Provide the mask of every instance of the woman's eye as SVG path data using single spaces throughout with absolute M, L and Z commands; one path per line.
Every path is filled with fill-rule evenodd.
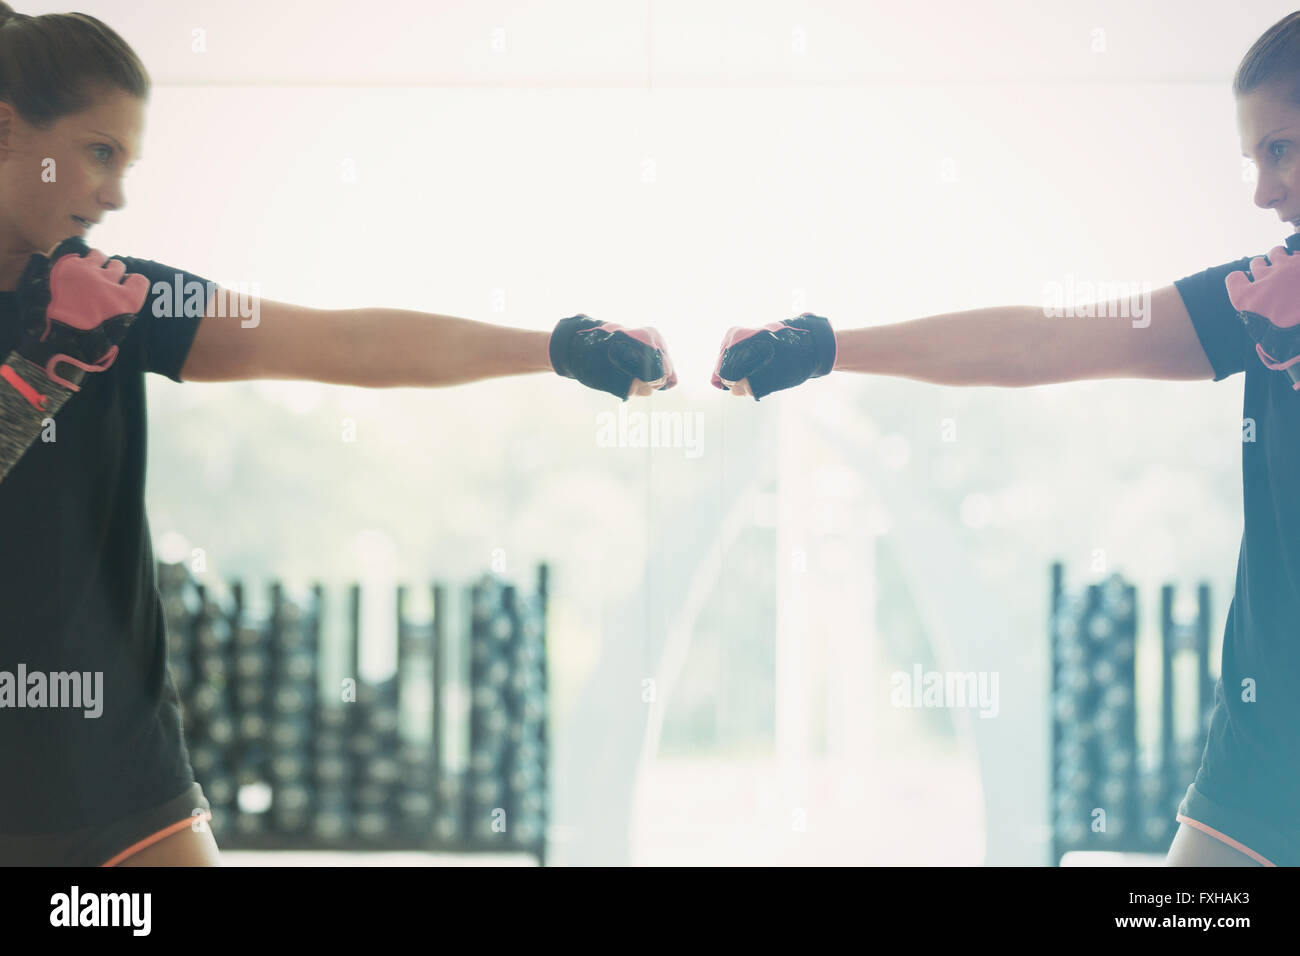
M 112 156 L 113 151 L 112 147 L 102 144 L 94 147 L 94 149 L 103 151 L 107 154 L 103 161 L 106 165 L 111 154 Z
M 1270 149 L 1277 147 L 1286 148 L 1289 144 L 1285 142 L 1276 142 L 1270 145 Z M 1280 157 L 1280 155 L 1276 153 L 1273 155 Z

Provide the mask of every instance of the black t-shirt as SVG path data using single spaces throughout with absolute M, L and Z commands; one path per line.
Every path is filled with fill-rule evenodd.
M 1250 256 L 1175 281 L 1217 380 L 1245 371 L 1242 444 L 1244 529 L 1239 552 L 1235 589 L 1225 626 L 1220 679 L 1203 759 L 1194 784 L 1213 800 L 1250 811 L 1285 828 L 1296 829 L 1300 802 L 1300 392 L 1295 391 L 1286 372 L 1266 368 L 1230 302 L 1224 280 L 1229 273 L 1249 269 Z M 1293 254 L 1300 253 L 1300 234 L 1292 234 L 1284 244 Z M 1242 700 L 1252 680 L 1255 701 Z
M 144 500 L 147 452 L 145 371 L 163 374 L 177 382 L 212 286 L 196 275 L 148 260 L 123 257 L 128 269 L 150 279 L 150 292 L 107 371 L 90 373 L 55 418 L 55 441 L 36 440 L 0 485 L 0 671 L 57 672 L 103 673 L 99 717 L 86 717 L 86 709 L 0 707 L 0 833 L 53 832 L 98 825 L 163 802 L 181 793 L 194 779 L 182 736 L 177 692 L 166 665 L 166 633 Z M 18 345 L 20 332 L 14 291 L 0 292 L 0 361 Z

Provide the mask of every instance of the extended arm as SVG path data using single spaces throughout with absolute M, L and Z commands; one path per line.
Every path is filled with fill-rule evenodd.
M 242 316 L 217 316 L 222 296 L 213 296 L 182 368 L 182 380 L 219 381 L 254 379 L 306 380 L 374 388 L 448 386 L 502 376 L 561 371 L 552 365 L 553 331 L 533 331 L 438 314 L 387 308 L 325 310 L 254 298 Z M 565 329 L 564 357 L 579 366 L 560 372 L 592 387 L 617 389 L 621 398 L 670 387 L 677 382 L 662 342 L 653 329 L 626 329 L 585 319 L 580 322 L 566 319 L 556 327 Z M 608 366 L 607 374 L 600 374 L 605 361 L 617 362 L 624 371 Z
M 385 308 L 325 310 L 254 298 L 246 316 L 216 316 L 219 296 L 214 296 L 188 353 L 181 376 L 185 381 L 225 381 L 255 379 L 307 380 L 365 387 L 446 386 L 493 377 L 552 370 L 546 353 L 549 333 L 495 325 L 451 316 Z
M 1088 379 L 1129 378 L 1200 380 L 1214 376 L 1178 290 L 1172 285 L 1151 292 L 1150 313 L 1136 320 L 1120 302 L 1098 304 L 1095 316 L 1055 317 L 1034 306 L 993 307 L 938 315 L 898 323 L 836 332 L 838 347 L 834 370 L 892 375 L 946 385 L 1020 387 Z

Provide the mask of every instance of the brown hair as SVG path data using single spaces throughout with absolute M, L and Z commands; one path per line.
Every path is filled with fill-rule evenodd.
M 32 16 L 17 13 L 6 3 L 0 0 L 0 100 L 9 103 L 26 123 L 43 130 L 65 116 L 81 112 L 94 104 L 97 93 L 106 88 L 116 88 L 144 100 L 148 98 L 151 81 L 139 57 L 117 33 L 95 17 L 80 13 L 61 13 Z
M 1235 74 L 1232 86 L 1234 97 L 1240 97 L 1264 86 L 1277 86 L 1290 105 L 1300 106 L 1300 11 L 1295 11 L 1280 20 L 1259 37 L 1244 56 Z

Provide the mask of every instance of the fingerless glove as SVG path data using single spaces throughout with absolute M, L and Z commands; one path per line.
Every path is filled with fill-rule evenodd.
M 19 346 L 0 365 L 0 482 L 26 452 L 44 426 L 80 388 L 87 374 L 108 369 L 117 357 L 119 345 L 148 295 L 149 281 L 143 274 L 125 274 L 125 263 L 118 257 L 106 260 L 102 252 L 90 248 L 77 236 L 58 244 L 49 257 L 37 253 L 30 258 L 18 283 L 17 302 L 23 331 Z
M 1286 372 L 1293 390 L 1300 390 L 1300 253 L 1292 253 L 1286 246 L 1275 246 L 1266 257 L 1262 256 L 1252 259 L 1248 270 L 1229 273 L 1224 279 L 1231 303 L 1248 334 L 1256 343 L 1256 351 L 1262 363 L 1268 368 Z
M 750 391 L 756 401 L 773 392 L 794 387 L 809 379 L 826 375 L 833 369 L 836 355 L 836 341 L 834 332 L 827 318 L 807 313 L 797 317 L 756 328 L 732 327 L 724 337 L 712 379 L 713 386 L 726 390 L 726 383 L 747 379 Z
M 588 387 L 610 393 L 626 401 L 634 379 L 649 383 L 667 378 L 660 390 L 670 389 L 678 382 L 666 348 L 658 332 L 652 328 L 626 329 L 581 314 L 558 321 L 549 341 L 549 356 L 553 369 L 561 376 L 575 379 Z

